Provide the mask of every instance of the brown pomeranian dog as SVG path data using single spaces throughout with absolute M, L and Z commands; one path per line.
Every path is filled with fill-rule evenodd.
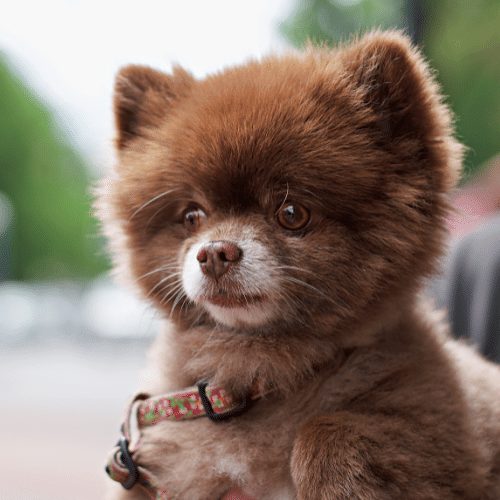
M 458 176 L 463 149 L 453 136 L 451 117 L 427 65 L 405 36 L 396 32 L 374 32 L 337 49 L 318 49 L 252 62 L 197 80 L 177 66 L 170 75 L 141 66 L 128 66 L 118 74 L 115 91 L 118 163 L 113 174 L 103 182 L 98 205 L 120 274 L 129 278 L 165 317 L 165 328 L 153 347 L 151 368 L 142 387 L 149 395 L 139 396 L 129 412 L 125 428 L 135 425 L 135 439 L 126 431 L 107 471 L 130 491 L 118 487 L 112 498 L 218 499 L 234 489 L 256 499 L 499 499 L 500 491 L 500 370 L 448 335 L 439 318 L 418 296 L 422 281 L 434 270 L 445 236 L 443 222 L 447 209 L 447 194 Z

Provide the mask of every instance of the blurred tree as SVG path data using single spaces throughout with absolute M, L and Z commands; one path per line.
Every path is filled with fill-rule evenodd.
M 295 7 L 289 18 L 282 23 L 281 32 L 296 46 L 301 46 L 308 40 L 317 43 L 332 44 L 373 28 L 402 28 L 408 31 L 416 42 L 421 45 L 432 66 L 437 69 L 437 74 L 449 103 L 457 116 L 457 134 L 469 149 L 465 163 L 465 174 L 470 174 L 479 168 L 483 162 L 500 151 L 500 59 L 498 55 L 500 51 L 500 0 L 443 0 L 437 1 L 427 0 L 295 0 Z
M 458 136 L 470 149 L 466 162 L 466 173 L 473 173 L 486 161 L 500 152 L 500 0 L 476 0 L 472 2 L 465 0 L 442 0 L 438 2 L 427 0 L 425 4 L 427 22 L 424 31 L 425 51 L 431 63 L 438 71 L 438 77 L 456 115 Z
M 0 192 L 4 192 L 12 202 L 14 214 L 14 225 L 12 233 L 12 259 L 11 278 L 19 279 L 68 278 L 83 278 L 95 275 L 105 267 L 95 225 L 90 215 L 89 177 L 82 159 L 69 145 L 56 125 L 50 112 L 10 69 L 5 60 L 0 58 Z
M 295 45 L 300 47 L 309 40 L 318 44 L 325 43 L 332 45 L 340 41 L 348 39 L 351 35 L 363 32 L 372 27 L 403 27 L 405 20 L 402 0 L 295 0 L 296 6 L 294 11 L 289 18 L 282 23 L 281 28 L 282 33 Z

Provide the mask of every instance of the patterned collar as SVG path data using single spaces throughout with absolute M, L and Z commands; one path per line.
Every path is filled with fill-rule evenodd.
M 209 386 L 207 382 L 200 382 L 195 386 L 180 391 L 152 397 L 143 393 L 137 395 L 128 406 L 119 441 L 110 454 L 106 467 L 106 471 L 111 478 L 120 483 L 126 489 L 130 489 L 136 484 L 142 487 L 152 500 L 167 500 L 167 492 L 158 489 L 153 485 L 150 473 L 143 467 L 137 464 L 134 457 L 140 444 L 141 428 L 154 425 L 165 420 L 171 420 L 175 421 L 192 419 L 204 416 L 215 422 L 220 422 L 243 413 L 248 407 L 251 400 L 261 397 L 258 393 L 253 394 L 239 402 L 234 401 L 224 389 L 217 387 Z

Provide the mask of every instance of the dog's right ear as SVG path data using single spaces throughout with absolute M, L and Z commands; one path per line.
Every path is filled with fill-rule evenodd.
M 178 66 L 174 67 L 172 74 L 166 74 L 145 66 L 130 65 L 121 69 L 116 77 L 114 93 L 114 104 L 115 122 L 117 131 L 116 144 L 118 150 L 124 149 L 130 141 L 139 136 L 147 129 L 158 125 L 168 112 L 176 101 L 186 95 L 194 82 L 194 78 L 187 72 Z

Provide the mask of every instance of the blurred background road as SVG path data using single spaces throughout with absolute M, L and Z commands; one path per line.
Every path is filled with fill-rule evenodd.
M 143 359 L 144 345 L 130 344 L 73 343 L 66 340 L 35 345 L 28 348 L 10 348 L 0 353 L 2 395 L 0 399 L 0 440 L 2 447 L 0 454 L 1 485 L 0 494 L 1 500 L 52 500 L 57 499 L 86 500 L 103 498 L 105 482 L 104 464 L 107 454 L 118 438 L 119 422 L 126 399 L 132 394 Z
M 115 442 L 123 409 L 137 382 L 151 338 L 158 329 L 160 318 L 128 291 L 114 285 L 108 277 L 109 265 L 95 219 L 91 215 L 91 185 L 113 164 L 112 93 L 114 76 L 121 65 L 133 62 L 168 70 L 172 63 L 179 62 L 198 77 L 252 57 L 303 45 L 308 39 L 318 43 L 333 43 L 373 27 L 406 29 L 427 56 L 457 117 L 458 136 L 468 147 L 463 182 L 452 198 L 456 210 L 448 220 L 453 248 L 500 212 L 500 38 L 500 0 L 291 0 L 236 2 L 230 0 L 170 2 L 151 0 L 144 2 L 83 0 L 5 0 L 0 15 L 0 500 L 88 500 L 102 498 L 105 479 L 103 467 L 108 450 Z M 438 295 L 448 288 L 440 282 L 430 288 Z M 490 335 L 500 338 L 500 327 L 490 324 Z M 492 235 L 500 248 L 500 230 Z M 482 338 L 478 330 L 469 337 Z

